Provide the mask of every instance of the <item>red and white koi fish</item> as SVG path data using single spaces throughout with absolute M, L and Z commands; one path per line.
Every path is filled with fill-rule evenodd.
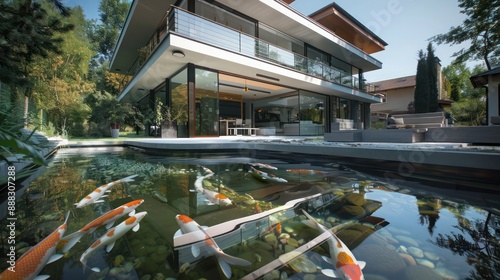
M 200 239 L 204 239 L 203 245 L 206 249 L 209 254 L 215 256 L 222 271 L 227 278 L 231 278 L 232 274 L 231 267 L 228 265 L 247 266 L 252 264 L 247 260 L 231 256 L 223 252 L 220 248 L 210 236 L 206 233 L 205 229 L 188 216 L 180 214 L 176 216 L 176 220 L 180 227 L 180 231 L 184 234 L 192 232 L 198 232 L 202 235 Z M 199 254 L 199 246 L 193 245 L 192 250 L 193 256 L 197 257 Z
M 288 182 L 286 179 L 278 177 L 275 175 L 265 172 L 264 172 L 253 167 L 250 167 L 252 175 L 258 179 L 262 180 L 263 181 L 270 181 L 284 183 Z
M 313 228 L 317 229 L 321 232 L 329 232 L 332 236 L 327 240 L 329 247 L 330 255 L 332 263 L 336 268 L 336 274 L 334 271 L 326 269 L 321 271 L 328 276 L 340 278 L 347 280 L 364 280 L 362 269 L 365 267 L 366 263 L 362 261 L 357 261 L 353 254 L 345 244 L 332 232 L 327 228 L 319 223 L 302 208 L 303 213 L 308 219 L 304 223 Z
M 11 266 L 4 271 L 0 276 L 0 279 L 4 280 L 11 279 L 15 280 L 24 279 L 46 279 L 50 277 L 49 275 L 38 275 L 39 272 L 48 264 L 60 259 L 63 255 L 61 254 L 54 254 L 57 246 L 67 228 L 67 222 L 70 212 L 68 211 L 66 215 L 64 223 L 48 236 L 21 256 L 15 263 L 15 266 Z
M 256 166 L 260 168 L 264 168 L 268 169 L 277 170 L 278 168 L 274 166 L 268 164 L 260 163 L 247 163 L 252 166 Z
M 96 229 L 101 226 L 106 225 L 106 230 L 112 227 L 115 221 L 127 214 L 129 214 L 129 216 L 133 216 L 135 213 L 135 209 L 145 201 L 142 199 L 138 199 L 122 205 L 114 209 L 107 212 L 89 223 L 76 232 L 73 233 L 64 237 L 63 240 L 68 240 L 68 242 L 63 249 L 63 252 L 66 252 L 70 249 L 87 233 L 92 233 Z
M 107 233 L 102 236 L 89 247 L 81 256 L 80 261 L 84 265 L 83 269 L 85 270 L 87 261 L 97 250 L 106 246 L 106 251 L 109 253 L 112 249 L 116 241 L 124 235 L 131 229 L 135 232 L 139 230 L 139 222 L 146 216 L 147 212 L 140 212 L 130 217 L 115 227 L 111 228 Z M 100 272 L 100 269 L 96 267 L 91 269 L 96 272 Z
M 105 193 L 110 191 L 108 189 L 117 184 L 122 183 L 134 181 L 133 178 L 134 178 L 139 175 L 133 175 L 128 177 L 117 180 L 101 186 L 88 195 L 79 202 L 75 204 L 77 208 L 81 208 L 89 205 L 93 203 L 96 203 L 103 202 L 102 200 L 98 200 L 99 198 L 104 197 Z

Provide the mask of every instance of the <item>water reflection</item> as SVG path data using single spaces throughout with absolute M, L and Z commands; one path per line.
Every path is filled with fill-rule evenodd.
M 304 224 L 303 208 L 327 228 L 333 229 L 358 260 L 367 261 L 363 272 L 366 279 L 467 279 L 498 279 L 498 238 L 492 229 L 484 230 L 486 224 L 492 225 L 495 219 L 485 223 L 487 212 L 456 199 L 457 193 L 428 193 L 408 182 L 403 185 L 394 185 L 326 160 L 285 157 L 266 158 L 234 157 L 230 154 L 185 155 L 154 156 L 124 149 L 91 153 L 87 151 L 62 150 L 43 175 L 32 183 L 27 191 L 17 203 L 16 252 L 19 256 L 48 235 L 63 222 L 66 210 L 71 209 L 67 234 L 77 231 L 97 217 L 112 209 L 136 199 L 144 199 L 144 203 L 138 207 L 137 212 L 148 211 L 139 231 L 127 233 L 108 254 L 102 249 L 88 260 L 89 267 L 99 266 L 103 271 L 97 273 L 87 270 L 82 276 L 81 254 L 107 230 L 102 227 L 85 236 L 59 261 L 48 265 L 43 272 L 55 279 L 200 279 L 220 279 L 225 276 L 218 267 L 216 258 L 203 254 L 196 258 L 191 254 L 191 246 L 198 240 L 192 239 L 178 245 L 172 236 L 179 228 L 174 219 L 177 214 L 187 214 L 201 225 L 208 226 L 207 231 L 224 252 L 252 262 L 251 267 L 231 266 L 232 280 L 246 277 L 268 279 L 326 277 L 322 271 L 335 270 L 333 264 L 322 257 L 330 257 L 328 244 L 320 232 Z M 74 205 L 99 185 L 137 173 L 136 181 L 114 186 L 104 202 L 78 209 Z M 202 188 L 223 194 L 231 200 L 231 205 L 222 205 L 209 200 L 205 194 L 196 190 L 196 181 L 203 176 L 208 176 L 199 182 Z M 8 248 L 5 218 L 2 223 L 0 267 L 6 269 L 5 255 Z M 266 181 L 252 175 L 250 166 L 287 180 L 287 182 Z M 267 163 L 278 169 L 269 169 L 254 163 Z M 498 201 L 496 195 L 488 195 L 491 201 Z M 229 223 L 242 218 L 249 218 L 234 224 Z M 308 196 L 307 202 L 299 200 Z
M 467 262 L 473 269 L 467 279 L 500 279 L 500 244 L 498 240 L 498 236 L 494 235 L 489 229 L 485 220 L 480 219 L 476 219 L 472 221 L 462 216 L 457 216 L 458 225 L 453 227 L 459 232 L 453 231 L 449 234 L 439 234 L 432 242 L 440 247 L 448 249 L 454 253 L 465 257 Z M 492 215 L 490 211 L 489 215 Z

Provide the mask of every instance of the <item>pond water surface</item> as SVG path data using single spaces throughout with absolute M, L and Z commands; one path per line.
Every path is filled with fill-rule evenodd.
M 109 252 L 100 249 L 88 259 L 87 268 L 79 261 L 85 250 L 108 231 L 103 226 L 85 235 L 59 260 L 46 266 L 40 274 L 52 275 L 50 279 L 225 279 L 217 258 L 209 254 L 203 242 L 190 244 L 174 240 L 174 234 L 180 229 L 175 216 L 184 213 L 209 231 L 228 231 L 214 237 L 215 243 L 227 254 L 251 262 L 243 266 L 231 265 L 230 277 L 234 279 L 330 279 L 328 272 L 335 269 L 330 258 L 328 242 L 316 241 L 322 232 L 305 225 L 304 209 L 321 224 L 333 229 L 358 260 L 366 262 L 363 272 L 366 279 L 500 279 L 499 218 L 495 215 L 500 207 L 497 193 L 483 194 L 470 191 L 459 196 L 454 191 L 410 181 L 388 182 L 382 178 L 357 172 L 336 161 L 323 158 L 291 155 L 260 155 L 240 151 L 220 153 L 190 154 L 186 152 L 154 155 L 127 148 L 60 149 L 43 174 L 33 182 L 17 202 L 16 251 L 18 257 L 44 238 L 62 224 L 66 213 L 70 211 L 66 234 L 71 234 L 106 212 L 133 200 L 144 199 L 136 212 L 148 211 L 138 231 L 128 231 Z M 113 186 L 102 202 L 79 208 L 74 205 L 99 186 L 135 174 L 134 181 Z M 0 269 L 7 269 L 8 237 L 7 220 L 3 218 Z M 213 204 L 210 200 L 211 191 L 225 195 L 230 203 Z M 232 227 L 225 226 L 230 222 L 244 217 L 251 217 L 248 222 Z M 489 205 L 482 204 L 478 196 L 488 196 Z M 272 179 L 261 179 L 264 171 Z M 194 255 L 193 245 L 202 251 Z M 101 272 L 91 271 L 97 266 Z M 124 221 L 124 216 L 114 226 Z

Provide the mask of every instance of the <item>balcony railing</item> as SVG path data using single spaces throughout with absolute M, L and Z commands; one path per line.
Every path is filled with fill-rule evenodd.
M 172 32 L 191 39 L 227 50 L 243 54 L 248 56 L 262 59 L 279 64 L 285 67 L 290 68 L 315 77 L 348 87 L 357 89 L 364 90 L 363 82 L 356 77 L 334 67 L 332 67 L 320 61 L 312 59 L 271 44 L 267 42 L 218 23 L 204 18 L 197 15 L 176 7 L 172 7 L 167 16 L 162 22 L 154 36 L 142 50 L 150 54 L 168 33 L 164 31 Z M 138 68 L 148 59 L 144 58 L 138 60 Z

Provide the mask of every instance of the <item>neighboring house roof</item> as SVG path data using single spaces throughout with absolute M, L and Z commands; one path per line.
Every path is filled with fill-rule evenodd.
M 490 70 L 474 75 L 469 78 L 475 89 L 476 88 L 482 86 L 484 86 L 488 84 L 488 77 L 489 75 L 493 75 L 500 74 L 500 66 L 499 66 Z
M 412 76 L 400 77 L 392 79 L 375 82 L 370 83 L 370 85 L 374 87 L 374 91 L 372 92 L 379 92 L 404 88 L 411 88 L 415 87 L 416 83 L 416 77 L 417 76 L 413 75 Z

